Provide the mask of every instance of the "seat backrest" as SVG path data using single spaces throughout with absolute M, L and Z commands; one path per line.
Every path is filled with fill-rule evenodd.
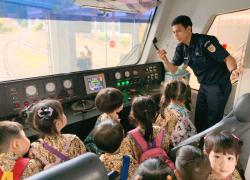
M 108 173 L 108 179 L 111 180 L 120 180 L 120 176 L 119 172 L 115 171 L 112 171 Z
M 250 154 L 250 143 L 248 143 L 248 142 L 250 138 L 250 93 L 249 93 L 242 95 L 238 100 L 234 107 L 232 112 L 230 112 L 228 116 L 225 117 L 219 122 L 213 126 L 202 132 L 198 134 L 187 139 L 171 150 L 170 155 L 171 157 L 175 157 L 177 150 L 181 147 L 185 145 L 191 144 L 195 144 L 199 143 L 200 139 L 202 138 L 208 133 L 215 130 L 226 130 L 231 132 L 238 136 L 243 142 L 242 152 L 240 156 L 240 162 L 244 170 L 246 169 L 248 158 Z
M 91 153 L 86 153 L 84 154 L 79 156 L 75 158 L 55 166 L 47 170 L 41 172 L 35 175 L 28 178 L 28 180 L 44 180 L 42 179 L 51 180 L 67 180 L 71 179 L 78 180 L 86 179 L 97 180 L 103 179 L 104 180 L 108 180 L 107 172 L 106 171 L 104 166 L 97 156 L 95 154 Z
M 250 179 L 250 157 L 249 155 L 247 166 L 245 170 L 245 177 L 246 179 Z

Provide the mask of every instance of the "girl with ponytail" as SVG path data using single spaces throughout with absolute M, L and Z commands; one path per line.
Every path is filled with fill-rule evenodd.
M 162 127 L 170 134 L 171 138 L 171 144 L 174 146 L 178 145 L 180 142 L 193 135 L 196 134 L 196 130 L 194 125 L 193 124 L 190 120 L 189 115 L 188 105 L 190 104 L 191 95 L 191 91 L 190 86 L 183 82 L 184 81 L 177 80 L 173 80 L 171 81 L 166 83 L 164 89 L 164 91 L 161 98 L 160 107 L 160 113 L 156 120 L 155 124 Z
M 143 156 L 151 149 L 160 149 L 161 153 L 166 154 L 169 149 L 169 137 L 163 128 L 157 126 L 153 126 L 157 113 L 155 101 L 151 97 L 147 96 L 141 96 L 135 98 L 132 102 L 131 110 L 130 114 L 130 118 L 136 126 L 136 128 L 129 132 L 127 136 L 123 141 L 121 147 L 121 151 L 125 154 L 129 154 L 135 158 L 139 163 L 151 157 L 147 155 Z M 154 153 L 158 155 L 158 152 Z

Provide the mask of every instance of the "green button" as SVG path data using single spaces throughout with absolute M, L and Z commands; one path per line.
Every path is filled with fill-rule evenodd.
M 129 81 L 126 81 L 126 85 L 129 85 Z
M 118 87 L 121 86 L 120 82 L 117 82 L 117 85 Z
M 125 82 L 122 81 L 122 85 L 125 85 Z

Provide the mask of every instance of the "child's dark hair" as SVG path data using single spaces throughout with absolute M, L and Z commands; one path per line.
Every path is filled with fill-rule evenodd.
M 182 180 L 206 180 L 211 172 L 211 168 L 209 160 L 207 156 L 199 149 L 195 147 L 190 145 L 188 145 L 181 147 L 177 152 L 176 160 L 175 162 L 176 168 L 181 177 Z
M 145 130 L 145 133 L 144 137 L 146 141 L 151 142 L 153 138 L 153 124 L 155 120 L 156 116 L 156 105 L 153 99 L 149 96 L 141 96 L 133 99 L 131 108 L 130 117 L 133 120 L 135 120 L 135 123 L 141 125 L 144 130 Z
M 9 146 L 12 139 L 16 137 L 21 137 L 20 132 L 22 129 L 23 131 L 23 127 L 20 123 L 11 121 L 0 121 L 0 153 L 3 153 L 8 151 Z
M 164 85 L 164 91 L 161 97 L 160 104 L 160 113 L 162 118 L 165 118 L 164 111 L 164 109 L 169 105 L 171 98 L 172 100 L 181 101 L 185 103 L 191 103 L 191 90 L 190 86 L 186 85 L 183 81 L 179 80 L 171 80 Z
M 186 28 L 189 26 L 193 27 L 192 26 L 192 22 L 190 18 L 191 17 L 189 17 L 185 15 L 181 15 L 179 16 L 178 16 L 172 21 L 171 26 L 177 25 L 180 24 Z
M 102 121 L 93 131 L 93 135 L 94 141 L 97 147 L 102 150 L 108 153 L 113 153 L 119 148 L 122 141 L 124 137 L 123 129 L 120 123 L 110 119 L 109 119 Z
M 121 106 L 122 106 L 123 102 L 123 93 L 119 90 L 115 88 L 106 88 L 101 90 L 100 90 L 96 96 L 95 100 L 95 104 L 98 110 L 104 113 L 112 113 L 113 111 Z
M 48 99 L 40 101 L 32 107 L 32 112 L 29 113 L 29 115 L 28 119 L 31 126 L 34 130 L 38 131 L 39 134 L 43 136 L 44 135 L 50 135 L 57 134 L 59 133 L 56 128 L 55 123 L 57 119 L 61 117 L 64 113 L 63 108 L 60 102 L 56 100 L 52 99 Z
M 228 153 L 236 156 L 236 157 L 240 155 L 242 146 L 243 144 L 241 140 L 229 131 L 215 131 L 206 135 L 204 139 L 204 149 L 207 154 L 210 154 L 211 151 L 213 151 L 217 153 L 221 153 L 225 154 Z
M 136 172 L 136 176 L 139 176 L 139 179 L 142 180 L 164 180 L 171 179 L 175 180 L 176 178 L 173 171 L 167 166 L 167 164 L 159 159 L 155 158 L 151 158 L 147 160 L 140 164 Z M 168 178 L 169 175 L 172 178 Z

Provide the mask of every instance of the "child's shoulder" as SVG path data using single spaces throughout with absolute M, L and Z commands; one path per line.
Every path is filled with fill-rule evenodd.
M 232 175 L 232 180 L 242 180 L 241 176 L 237 169 L 235 169 Z
M 76 142 L 78 143 L 79 142 L 83 143 L 82 142 L 81 140 L 77 135 L 73 134 L 62 134 L 63 139 L 64 139 L 68 142 L 73 142 L 71 143 Z
M 73 134 L 61 134 L 62 138 L 69 139 L 79 139 L 79 137 L 77 135 Z
M 164 128 L 157 125 L 153 125 L 153 134 L 156 135 L 157 135 L 163 131 L 165 131 Z

